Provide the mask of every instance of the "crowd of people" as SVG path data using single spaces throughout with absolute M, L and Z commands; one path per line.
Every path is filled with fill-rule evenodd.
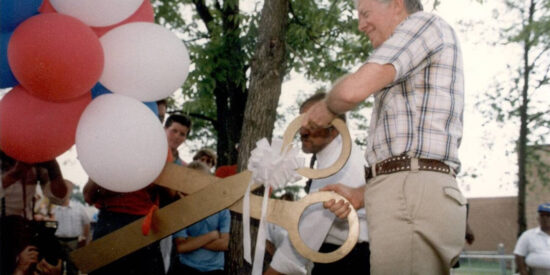
M 313 263 L 295 251 L 283 229 L 270 225 L 268 240 L 272 259 L 264 274 L 440 274 L 448 274 L 457 263 L 465 241 L 473 242 L 473 236 L 467 226 L 467 202 L 457 185 L 456 175 L 460 170 L 458 151 L 462 137 L 464 104 L 464 80 L 460 44 L 452 27 L 440 17 L 424 11 L 420 0 L 356 0 L 360 30 L 368 37 L 374 50 L 362 66 L 354 72 L 339 79 L 327 94 L 315 94 L 300 105 L 300 111 L 305 117 L 300 133 L 302 152 L 313 154 L 311 166 L 321 168 L 331 165 L 341 151 L 342 141 L 337 130 L 329 125 L 336 116 L 345 120 L 345 114 L 370 97 L 375 97 L 365 156 L 353 145 L 349 162 L 338 172 L 328 178 L 308 181 L 305 192 L 334 191 L 347 198 L 350 203 L 332 200 L 310 208 L 305 212 L 299 229 L 306 243 L 314 250 L 329 252 L 340 246 L 347 238 L 348 226 L 344 218 L 349 214 L 351 205 L 358 210 L 360 229 L 358 242 L 349 254 L 338 262 L 323 264 Z M 90 231 L 90 220 L 82 205 L 70 199 L 74 184 L 64 178 L 55 160 L 30 165 L 2 154 L 2 186 L 1 244 L 2 274 L 78 274 L 78 270 L 71 262 L 68 253 L 95 240 L 147 215 L 154 207 L 162 207 L 186 195 L 152 184 L 135 192 L 119 193 L 108 190 L 89 179 L 83 190 L 84 200 L 99 210 L 94 227 Z M 224 274 L 225 251 L 229 248 L 230 215 L 228 210 L 222 210 L 160 241 L 155 242 L 94 271 L 89 274 Z M 216 154 L 208 147 L 198 151 L 189 164 L 179 156 L 178 148 L 185 142 L 191 129 L 191 121 L 186 115 L 172 114 L 165 119 L 166 104 L 164 100 L 158 102 L 159 118 L 163 121 L 171 158 L 174 163 L 210 174 L 218 166 Z M 521 237 L 514 252 L 520 273 L 547 271 L 533 264 L 540 260 L 539 252 L 548 253 L 550 245 L 550 204 L 542 204 L 538 210 L 541 227 L 527 231 Z M 37 208 L 46 210 L 34 212 L 38 190 L 54 207 Z M 219 171 L 220 178 L 236 173 L 236 165 L 230 165 Z

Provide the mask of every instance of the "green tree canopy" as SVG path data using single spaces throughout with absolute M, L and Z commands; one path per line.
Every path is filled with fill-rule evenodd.
M 229 0 L 225 1 L 187 0 L 157 0 L 153 2 L 156 13 L 156 21 L 180 34 L 190 53 L 192 65 L 189 76 L 182 89 L 183 105 L 170 107 L 169 111 L 181 111 L 190 115 L 193 119 L 194 125 L 191 139 L 200 139 L 202 144 L 217 148 L 220 164 L 236 163 L 237 157 L 234 148 L 240 138 L 245 107 L 249 86 L 250 67 L 258 37 L 258 28 L 261 4 L 250 1 Z M 353 0 L 339 1 L 328 1 L 299 0 L 289 2 L 288 26 L 286 32 L 286 76 L 291 70 L 301 74 L 313 81 L 333 81 L 367 57 L 371 49 L 366 37 L 358 32 Z

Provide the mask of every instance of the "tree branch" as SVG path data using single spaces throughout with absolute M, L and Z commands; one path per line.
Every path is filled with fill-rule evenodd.
M 211 35 L 212 31 L 210 27 L 209 28 L 209 23 L 213 22 L 213 17 L 209 10 L 207 6 L 205 5 L 204 0 L 192 0 L 192 1 L 196 8 L 198 14 L 205 24 L 206 28 Z
M 545 115 L 550 114 L 550 110 L 548 110 L 544 112 L 539 112 L 534 115 L 533 115 L 529 118 L 527 122 L 530 123 Z

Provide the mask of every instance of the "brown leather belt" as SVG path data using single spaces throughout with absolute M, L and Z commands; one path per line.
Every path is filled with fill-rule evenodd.
M 395 156 L 387 159 L 375 165 L 376 175 L 382 175 L 411 170 L 411 156 Z M 418 169 L 422 171 L 430 171 L 443 173 L 450 174 L 451 170 L 449 166 L 442 162 L 437 160 L 430 159 L 426 159 L 418 158 Z M 373 172 L 371 167 L 365 167 L 365 179 L 368 180 L 374 177 Z M 451 175 L 455 176 L 453 172 Z

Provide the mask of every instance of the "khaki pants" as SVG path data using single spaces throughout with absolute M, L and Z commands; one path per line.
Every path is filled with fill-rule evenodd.
M 450 175 L 441 173 L 416 170 L 396 173 L 375 177 L 368 182 L 365 192 L 365 203 L 371 252 L 371 274 L 377 275 L 382 274 L 448 274 L 451 267 L 458 258 L 464 244 L 466 221 L 466 200 L 458 189 L 455 178 Z

